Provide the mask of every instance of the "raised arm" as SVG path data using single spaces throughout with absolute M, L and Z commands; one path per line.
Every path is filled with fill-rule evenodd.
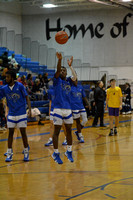
M 76 81 L 77 77 L 77 75 L 75 71 L 72 66 L 73 59 L 73 55 L 70 59 L 70 61 L 68 58 L 67 62 L 71 70 L 72 74 L 72 79 L 71 77 L 72 81 Z
M 58 78 L 60 76 L 61 68 L 62 54 L 57 52 L 56 55 L 58 59 L 57 70 L 55 74 L 55 78 Z

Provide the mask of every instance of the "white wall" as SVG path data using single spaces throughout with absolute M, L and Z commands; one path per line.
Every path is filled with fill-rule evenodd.
M 8 31 L 11 30 L 15 31 L 15 34 L 21 34 L 22 32 L 22 25 L 21 8 L 21 4 L 19 4 L 11 2 L 12 3 L 0 3 L 0 27 L 6 27 Z
M 133 36 L 132 38 L 133 30 L 133 18 L 127 18 L 127 22 L 129 22 L 127 29 L 127 36 L 123 38 L 122 34 L 117 38 L 111 38 L 110 31 L 113 26 L 115 22 L 122 23 L 124 18 L 127 14 L 132 12 L 125 10 L 107 10 L 109 11 L 103 10 L 96 11 L 69 13 L 59 14 L 23 16 L 23 33 L 24 37 L 31 37 L 31 40 L 37 41 L 41 44 L 46 44 L 50 48 L 54 48 L 58 51 L 64 52 L 64 55 L 73 55 L 75 59 L 81 59 L 81 63 L 90 63 L 90 66 L 107 66 L 105 67 L 115 66 L 119 67 L 124 66 L 124 67 L 133 65 L 133 58 L 132 54 L 133 50 Z M 46 40 L 46 30 L 45 23 L 48 18 L 50 19 L 50 26 L 55 29 L 58 17 L 61 19 L 61 26 L 63 27 L 67 24 L 73 26 L 75 23 L 79 29 L 80 24 L 84 24 L 86 28 L 91 22 L 95 26 L 100 22 L 104 23 L 104 27 L 101 33 L 104 34 L 103 38 L 99 39 L 96 37 L 92 38 L 91 39 L 89 29 L 83 39 L 79 31 L 75 40 L 71 37 L 68 42 L 68 43 L 64 45 L 60 45 L 56 43 L 54 37 L 56 33 L 51 33 L 52 38 L 50 40 Z M 68 33 L 67 29 L 66 30 Z

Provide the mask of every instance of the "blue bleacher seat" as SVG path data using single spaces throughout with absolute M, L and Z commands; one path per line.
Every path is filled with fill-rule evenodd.
M 49 112 L 49 107 L 38 107 L 39 111 L 40 109 L 41 114 L 48 114 Z
M 48 106 L 49 102 L 49 100 L 43 100 L 41 101 L 31 101 L 31 107 L 39 107 Z

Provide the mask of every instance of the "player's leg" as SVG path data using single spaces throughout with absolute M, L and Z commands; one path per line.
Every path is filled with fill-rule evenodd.
M 24 161 L 29 161 L 29 149 L 28 140 L 26 132 L 26 128 L 24 127 L 20 127 L 20 130 L 21 134 L 24 147 Z
M 53 144 L 55 152 L 58 153 L 58 142 L 59 134 L 61 129 L 61 125 L 54 125 L 54 129 L 53 138 Z
M 119 122 L 119 108 L 115 108 L 115 121 L 114 134 L 117 135 L 117 129 Z
M 67 137 L 67 151 L 65 153 L 66 156 L 70 162 L 74 162 L 72 155 L 72 131 L 71 130 L 72 124 L 65 124 L 67 134 L 66 139 Z
M 64 108 L 63 115 L 63 120 L 65 125 L 67 136 L 66 135 L 67 141 L 67 151 L 65 153 L 66 156 L 70 162 L 74 162 L 72 155 L 72 129 L 71 131 L 73 122 L 72 111 L 70 110 L 65 110 Z
M 63 145 L 67 145 L 67 141 L 66 136 L 67 135 L 65 125 L 63 123 L 62 127 L 64 132 L 65 138 L 65 139 L 62 144 Z
M 21 134 L 24 147 L 24 152 L 23 150 L 24 155 L 24 159 L 22 160 L 27 161 L 29 161 L 29 149 L 30 149 L 28 144 L 27 133 L 26 135 L 27 120 L 27 114 L 22 115 L 16 116 L 16 118 L 17 122 L 16 127 L 20 129 Z
M 80 118 L 80 111 L 78 110 L 73 110 L 72 112 L 73 118 L 76 122 L 76 125 L 77 131 L 74 132 L 74 134 L 78 137 L 76 138 L 80 141 L 79 133 L 81 133 L 81 129 Z
M 53 146 L 53 139 L 52 139 L 54 131 L 54 127 L 53 120 L 50 120 L 50 138 L 49 138 L 47 143 L 45 143 L 45 145 L 46 147 L 51 146 Z
M 109 136 L 113 136 L 113 122 L 115 114 L 115 109 L 111 107 L 110 106 L 108 112 L 109 110 L 109 117 L 110 131 Z
M 13 142 L 14 128 L 16 127 L 16 123 L 15 118 L 17 117 L 8 115 L 7 120 L 7 127 L 9 128 L 8 143 L 8 147 L 7 152 L 3 155 L 7 156 L 5 160 L 7 162 L 13 161 L 12 160 L 13 153 L 12 146 Z
M 13 142 L 14 128 L 9 128 L 8 142 L 8 146 L 7 153 L 3 154 L 7 156 L 5 160 L 7 162 L 13 161 L 12 160 L 13 153 L 12 146 Z
M 56 163 L 57 162 L 59 164 L 63 164 L 62 159 L 61 161 L 60 154 L 58 148 L 58 142 L 59 134 L 61 129 L 61 125 L 54 125 L 53 141 L 54 153 L 52 155 L 52 157 Z
M 110 131 L 109 136 L 112 136 L 113 134 L 113 124 L 114 116 L 109 116 Z
M 53 152 L 52 157 L 56 163 L 57 162 L 58 164 L 62 164 L 63 163 L 60 157 L 60 154 L 58 150 L 58 141 L 59 135 L 62 125 L 63 121 L 62 116 L 62 109 L 54 109 L 54 113 L 53 117 L 54 127 L 53 139 L 54 153 Z
M 82 109 L 81 111 L 80 109 L 81 120 L 82 118 L 81 124 L 80 122 L 81 130 L 82 130 L 86 123 L 87 123 L 88 119 L 87 118 L 87 114 L 85 110 L 86 109 Z M 84 143 L 84 138 L 81 131 L 79 133 L 80 141 L 80 143 Z

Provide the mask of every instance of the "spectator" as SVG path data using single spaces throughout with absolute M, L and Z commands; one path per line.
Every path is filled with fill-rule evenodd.
M 93 123 L 93 125 L 91 126 L 96 127 L 98 122 L 98 118 L 100 118 L 100 127 L 105 127 L 104 122 L 103 124 L 104 110 L 104 105 L 105 97 L 105 93 L 103 89 L 103 83 L 102 81 L 98 81 L 98 86 L 95 90 L 94 93 L 94 97 L 96 109 L 95 116 Z
M 37 95 L 36 96 L 37 100 L 42 100 L 43 98 L 43 89 L 41 88 L 40 81 L 39 79 L 36 79 L 34 84 L 32 90 L 33 93 Z
M 6 130 L 6 126 L 5 128 L 6 124 L 6 120 L 5 113 L 5 104 L 3 99 L 1 100 L 0 101 L 0 114 L 1 124 L 0 131 L 2 131 Z
M 5 52 L 4 53 L 1 58 L 2 58 L 3 62 L 3 67 L 5 67 L 9 66 L 8 62 L 10 61 L 8 58 L 8 52 L 7 51 Z
M 27 79 L 27 81 L 29 92 L 32 90 L 34 84 L 32 78 L 32 74 L 28 74 Z
M 22 83 L 25 87 L 27 87 L 27 83 L 25 75 L 21 75 L 23 76 L 18 78 L 18 82 Z
M 11 54 L 13 55 L 8 57 L 9 61 L 8 63 L 13 66 L 12 67 L 11 69 L 15 71 L 16 74 L 19 70 L 21 66 L 18 64 L 15 58 L 15 54 Z
M 18 64 L 15 58 L 15 54 L 12 54 L 12 55 L 8 57 L 9 61 L 8 63 L 14 65 L 12 66 L 17 65 L 18 65 Z
M 95 116 L 95 106 L 94 93 L 95 87 L 93 86 L 92 85 L 91 90 L 89 94 L 89 100 L 91 108 L 91 115 L 94 116 Z
M 48 73 L 44 73 L 43 77 L 46 88 L 48 89 L 48 82 L 52 79 L 48 79 Z
M 2 77 L 3 67 L 3 61 L 4 60 L 0 59 L 0 74 Z
M 44 86 L 44 80 L 42 74 L 40 74 L 39 73 L 38 78 L 40 81 L 41 88 L 45 87 Z
M 124 103 L 122 111 L 122 114 L 131 114 L 131 93 L 130 84 L 128 83 L 125 84 L 124 97 Z

